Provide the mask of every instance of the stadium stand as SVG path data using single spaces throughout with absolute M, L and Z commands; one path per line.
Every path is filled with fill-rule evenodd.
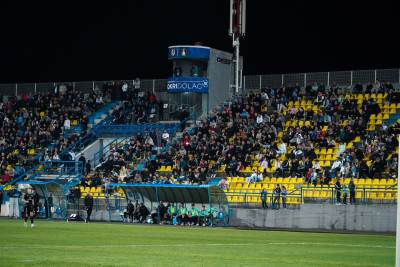
M 321 85 L 314 84 L 306 87 L 292 86 L 269 88 L 242 96 L 236 96 L 213 110 L 207 118 L 183 129 L 179 136 L 169 136 L 165 139 L 152 133 L 143 133 L 114 144 L 107 157 L 103 157 L 92 171 L 88 172 L 78 189 L 82 192 L 91 192 L 95 197 L 104 198 L 106 183 L 205 184 L 217 177 L 225 179 L 224 189 L 231 204 L 251 203 L 257 205 L 261 203 L 260 191 L 265 188 L 270 203 L 277 185 L 284 185 L 288 191 L 287 204 L 297 205 L 306 201 L 335 199 L 334 185 L 338 180 L 347 185 L 353 179 L 357 189 L 356 200 L 394 201 L 397 172 L 397 135 L 399 131 L 398 112 L 400 108 L 398 92 L 391 83 L 378 83 L 363 86 L 358 84 L 348 89 L 333 85 L 328 89 Z M 59 160 L 59 153 L 78 139 L 79 134 L 67 130 L 79 124 L 84 133 L 91 126 L 87 118 L 110 101 L 123 100 L 123 105 L 113 111 L 109 124 L 116 124 L 157 122 L 161 118 L 162 102 L 157 100 L 154 94 L 130 88 L 124 82 L 112 82 L 104 85 L 103 89 L 86 94 L 71 91 L 66 87 L 57 88 L 57 92 L 30 96 L 22 96 L 18 99 L 12 99 L 1 104 L 2 131 L 0 141 L 2 153 L 1 175 L 3 183 L 11 180 L 18 171 L 17 166 L 27 167 L 27 162 L 40 155 L 46 160 Z
M 225 177 L 229 186 L 226 190 L 231 203 L 260 203 L 260 191 L 265 188 L 270 195 L 277 184 L 285 185 L 290 193 L 303 195 L 304 199 L 296 197 L 288 198 L 287 203 L 300 204 L 305 200 L 321 200 L 334 198 L 333 186 L 338 179 L 347 185 L 352 178 L 357 188 L 356 199 L 394 200 L 394 181 L 397 171 L 397 146 L 398 122 L 391 121 L 400 107 L 396 90 L 390 83 L 378 83 L 366 86 L 356 85 L 350 90 L 333 85 L 329 90 L 316 84 L 303 88 L 299 87 L 271 88 L 265 89 L 260 93 L 251 93 L 244 97 L 236 97 L 211 113 L 207 119 L 200 121 L 197 126 L 184 129 L 182 137 L 172 139 L 162 150 L 157 150 L 158 145 L 155 137 L 138 136 L 118 145 L 115 149 L 116 153 L 108 158 L 109 162 L 116 161 L 105 178 L 102 172 L 91 173 L 95 182 L 88 180 L 82 185 L 98 187 L 105 182 L 154 183 L 206 183 L 214 177 Z M 252 183 L 245 182 L 253 173 L 259 177 L 259 181 Z
M 60 160 L 61 155 L 60 152 L 66 149 L 78 141 L 80 137 L 85 136 L 87 131 L 90 126 L 89 121 L 90 115 L 110 101 L 110 94 L 107 87 L 103 90 L 94 91 L 90 93 L 86 94 L 72 90 L 71 86 L 57 85 L 52 92 L 12 97 L 0 104 L 0 149 L 2 158 L 1 163 L 1 183 L 5 183 L 11 180 L 25 169 L 29 168 L 41 160 Z

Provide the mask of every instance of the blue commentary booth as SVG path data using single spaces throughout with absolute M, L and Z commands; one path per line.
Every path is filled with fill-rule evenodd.
M 114 183 L 107 186 L 110 189 L 122 188 L 126 197 L 126 203 L 121 203 L 119 210 L 109 209 L 109 220 L 112 221 L 120 220 L 120 211 L 127 205 L 128 201 L 143 203 L 148 208 L 150 212 L 155 212 L 160 202 L 173 204 L 175 205 L 183 203 L 188 208 L 194 203 L 199 210 L 204 204 L 207 209 L 211 209 L 215 211 L 213 223 L 216 224 L 229 225 L 229 214 L 230 214 L 228 202 L 224 191 L 216 184 L 199 185 L 171 184 L 122 184 Z
M 217 105 L 222 103 L 232 95 L 232 91 L 230 86 L 233 81 L 233 67 L 232 54 L 230 53 L 204 46 L 177 45 L 168 47 L 168 59 L 173 63 L 173 72 L 172 76 L 168 78 L 167 89 L 169 103 L 179 108 L 181 107 L 188 108 L 198 116 L 208 114 L 209 111 Z

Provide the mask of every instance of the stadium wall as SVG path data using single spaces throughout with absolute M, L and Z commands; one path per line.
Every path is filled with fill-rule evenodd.
M 298 209 L 285 209 L 275 210 L 269 209 L 265 210 L 259 209 L 243 209 L 241 208 L 233 209 L 230 221 L 230 226 L 257 228 L 271 228 L 280 229 L 326 231 L 353 231 L 368 232 L 391 233 L 396 232 L 396 215 L 397 205 L 393 204 L 346 205 L 321 204 L 304 204 Z

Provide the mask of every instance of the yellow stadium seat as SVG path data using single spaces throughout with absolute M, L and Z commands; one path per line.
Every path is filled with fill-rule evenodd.
M 351 149 L 353 147 L 353 143 L 352 142 L 349 142 L 348 144 L 347 142 L 346 149 Z
M 372 181 L 372 185 L 375 186 L 376 186 L 380 184 L 380 180 L 378 179 L 373 179 Z
M 364 186 L 365 184 L 365 179 L 359 178 L 361 179 L 355 179 L 354 182 L 355 182 L 357 186 Z
M 162 166 L 157 170 L 160 172 L 165 172 L 166 166 Z
M 309 190 L 303 190 L 303 196 L 307 198 L 309 198 L 313 197 L 313 191 Z
M 313 198 L 320 198 L 320 191 L 316 190 L 314 191 L 313 192 Z
M 385 179 L 379 179 L 379 185 L 382 186 L 386 186 L 387 184 L 387 180 Z
M 246 173 L 250 173 L 252 171 L 250 166 L 247 166 L 244 171 Z
M 320 192 L 320 198 L 325 199 L 330 198 L 330 194 L 326 191 L 324 190 Z
M 165 171 L 167 172 L 171 172 L 172 170 L 172 166 L 166 166 Z

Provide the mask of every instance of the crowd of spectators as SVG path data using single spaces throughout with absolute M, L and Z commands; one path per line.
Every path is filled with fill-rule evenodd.
M 0 168 L 0 182 L 4 183 L 10 180 L 22 170 L 28 168 L 39 159 L 54 160 L 60 160 L 60 152 L 70 145 L 78 140 L 80 135 L 85 135 L 88 127 L 88 116 L 104 104 L 104 102 L 109 101 L 110 95 L 107 90 L 99 90 L 88 93 L 77 92 L 73 90 L 72 86 L 62 85 L 56 85 L 53 92 L 40 93 L 6 98 L 0 102 L 0 151 L 1 155 Z M 81 133 L 72 133 L 71 130 L 78 122 L 81 126 Z M 43 154 L 42 159 L 36 156 Z M 44 153 L 39 153 L 39 151 L 44 151 Z
M 225 165 L 225 176 L 237 176 L 256 160 L 265 173 L 255 173 L 258 181 L 267 175 L 266 170 L 272 168 L 279 177 L 304 177 L 308 183 L 325 182 L 337 177 L 382 177 L 383 173 L 396 174 L 397 157 L 391 155 L 397 145 L 398 123 L 391 126 L 378 125 L 374 131 L 367 131 L 370 114 L 379 114 L 382 110 L 374 99 L 365 100 L 360 108 L 356 100 L 345 96 L 350 93 L 387 93 L 384 103 L 399 103 L 399 94 L 390 83 L 377 83 L 364 87 L 358 84 L 349 89 L 334 85 L 329 88 L 315 84 L 304 88 L 299 86 L 263 89 L 260 93 L 251 93 L 246 96 L 237 96 L 211 111 L 208 117 L 197 123 L 194 127 L 184 130 L 181 138 L 177 139 L 165 134 L 145 134 L 132 137 L 123 147 L 117 147 L 101 159 L 99 166 L 95 166 L 94 171 L 86 170 L 87 177 L 81 183 L 86 186 L 98 186 L 113 182 L 152 183 L 206 183 L 217 175 L 217 170 Z M 2 182 L 9 181 L 15 174 L 17 164 L 26 167 L 30 149 L 43 149 L 43 160 L 59 160 L 61 151 L 77 140 L 79 135 L 65 135 L 73 126 L 71 121 L 80 121 L 84 134 L 87 128 L 87 117 L 109 100 L 123 100 L 123 105 L 113 113 L 113 123 L 140 123 L 155 122 L 162 118 L 162 102 L 157 100 L 154 94 L 141 91 L 137 81 L 132 85 L 122 82 L 107 82 L 102 89 L 97 88 L 88 94 L 73 91 L 70 87 L 62 85 L 56 87 L 54 92 L 26 95 L 0 103 L 0 150 L 1 154 L 0 171 Z M 337 157 L 328 168 L 320 166 L 314 148 L 335 148 L 339 150 Z M 290 106 L 289 101 L 308 100 L 318 109 Z M 353 140 L 357 136 L 361 136 L 361 141 L 348 149 L 343 145 Z M 172 172 L 164 173 L 156 171 L 162 166 L 173 166 Z M 310 123 L 294 126 L 286 123 L 293 120 L 306 121 Z
M 384 172 L 395 175 L 396 171 L 397 157 L 391 155 L 397 145 L 398 123 L 388 127 L 384 125 L 377 126 L 375 131 L 368 131 L 369 115 L 381 112 L 379 105 L 371 98 L 364 101 L 360 108 L 356 100 L 345 96 L 350 93 L 388 93 L 383 103 L 398 103 L 398 93 L 390 83 L 377 83 L 364 87 L 356 84 L 353 88 L 344 88 L 334 85 L 329 88 L 316 84 L 303 88 L 299 86 L 263 89 L 261 93 L 251 93 L 245 97 L 237 96 L 211 112 L 207 118 L 201 121 L 189 131 L 185 130 L 183 136 L 179 139 L 170 138 L 167 146 L 165 141 L 158 145 L 163 147 L 164 153 L 156 149 L 155 138 L 142 136 L 133 138 L 129 147 L 116 152 L 106 163 L 111 166 L 116 164 L 123 167 L 114 169 L 114 178 L 121 182 L 148 183 L 206 183 L 216 176 L 216 171 L 225 165 L 225 176 L 239 176 L 247 166 L 251 166 L 254 160 L 258 161 L 258 165 L 263 167 L 265 173 L 256 173 L 258 181 L 267 175 L 266 170 L 272 166 L 277 177 L 302 177 L 309 183 L 327 183 L 334 177 L 369 177 L 381 178 Z M 336 148 L 340 151 L 329 167 L 321 167 L 314 148 Z M 309 100 L 317 109 L 289 106 L 288 101 Z M 287 126 L 286 122 L 294 120 L 310 121 L 302 126 Z M 156 171 L 162 166 L 174 166 L 170 173 L 161 173 Z M 347 150 L 345 144 L 351 142 L 358 135 L 362 140 Z M 143 170 L 138 171 L 135 164 L 132 168 L 127 162 L 144 162 Z M 278 139 L 278 133 L 283 134 Z M 368 161 L 373 161 L 369 166 Z
M 113 124 L 138 124 L 156 122 L 163 118 L 163 105 L 162 101 L 158 101 L 155 95 L 149 92 L 145 92 L 134 89 L 125 92 L 122 96 L 122 106 L 118 109 L 113 112 Z

